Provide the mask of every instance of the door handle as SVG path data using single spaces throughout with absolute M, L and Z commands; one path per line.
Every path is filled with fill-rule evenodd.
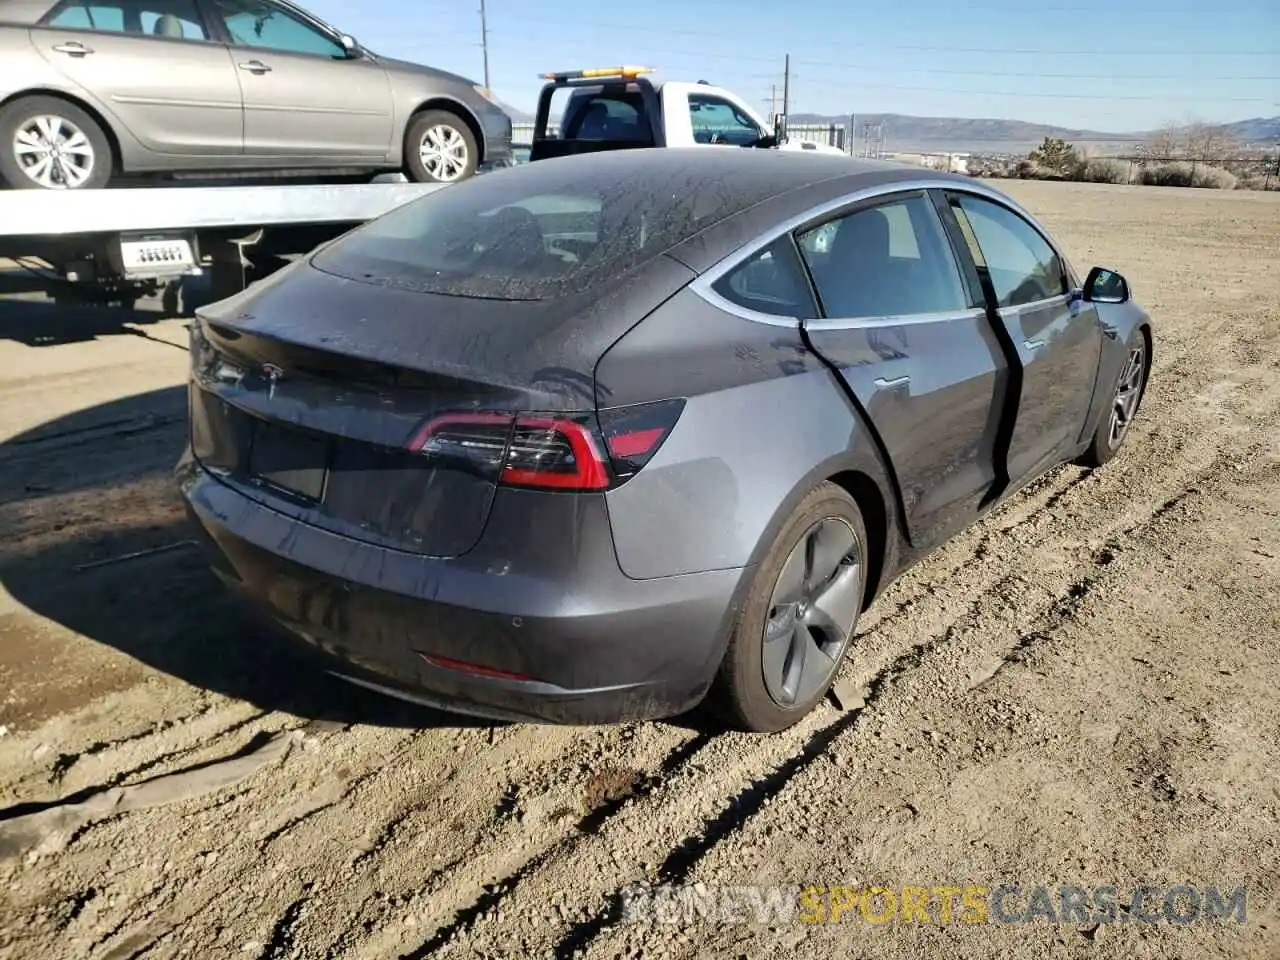
M 904 375 L 898 377 L 886 379 L 887 378 L 876 378 L 874 382 L 877 387 L 884 388 L 891 388 L 907 384 L 911 380 L 909 376 Z
M 1034 339 L 1030 340 L 1024 340 L 1024 345 L 1026 349 L 1034 351 L 1045 345 L 1045 341 L 1042 339 Z
M 57 52 L 63 53 L 75 57 L 82 57 L 89 54 L 93 54 L 94 50 L 78 42 L 72 41 L 55 45 L 51 48 Z
M 245 63 L 239 63 L 239 69 L 259 75 L 270 72 L 272 68 L 258 60 L 252 60 Z

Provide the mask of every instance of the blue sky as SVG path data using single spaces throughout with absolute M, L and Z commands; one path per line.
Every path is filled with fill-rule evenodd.
M 781 90 L 784 53 L 792 56 L 792 112 L 888 112 L 922 115 L 1011 118 L 1119 132 L 1190 120 L 1224 121 L 1280 114 L 1280 4 L 1275 0 L 1078 0 L 994 0 L 857 3 L 846 0 L 814 0 L 792 4 L 754 0 L 657 0 L 608 4 L 567 0 L 487 0 L 491 80 L 496 94 L 512 106 L 532 111 L 543 71 L 628 63 L 652 65 L 670 79 L 707 80 L 730 88 L 766 109 L 772 83 Z M 479 0 L 368 0 L 356 15 L 340 0 L 302 0 L 305 6 L 376 51 L 482 79 Z

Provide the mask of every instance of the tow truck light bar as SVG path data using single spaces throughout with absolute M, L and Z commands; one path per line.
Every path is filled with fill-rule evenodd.
M 629 78 L 637 77 L 643 74 L 654 72 L 654 68 L 637 66 L 620 66 L 616 67 L 596 68 L 571 71 L 544 73 L 543 79 L 560 82 L 578 79 L 594 79 L 618 77 Z

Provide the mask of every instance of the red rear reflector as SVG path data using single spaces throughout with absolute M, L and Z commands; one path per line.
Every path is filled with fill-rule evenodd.
M 451 658 L 420 653 L 423 659 L 434 666 L 474 676 L 492 679 L 506 679 L 531 682 L 534 678 L 519 673 L 467 662 Z
M 629 458 L 649 453 L 666 432 L 661 426 L 652 428 L 617 434 L 611 437 L 608 442 L 609 450 L 613 457 Z

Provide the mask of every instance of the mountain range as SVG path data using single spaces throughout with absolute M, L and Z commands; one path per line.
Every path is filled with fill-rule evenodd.
M 1070 128 L 1017 120 L 934 117 L 919 117 L 896 114 L 858 114 L 856 120 L 855 139 L 864 137 L 864 124 L 870 124 L 874 138 L 876 128 L 882 126 L 884 149 L 892 151 L 947 151 L 993 153 L 1025 153 L 1040 144 L 1045 137 L 1060 138 L 1081 147 L 1092 147 L 1101 153 L 1122 152 L 1147 138 L 1151 131 L 1115 132 Z M 1246 145 L 1271 147 L 1280 142 L 1280 116 L 1245 120 L 1219 125 L 1224 133 Z M 846 124 L 849 118 L 809 114 L 792 114 L 790 124 Z

